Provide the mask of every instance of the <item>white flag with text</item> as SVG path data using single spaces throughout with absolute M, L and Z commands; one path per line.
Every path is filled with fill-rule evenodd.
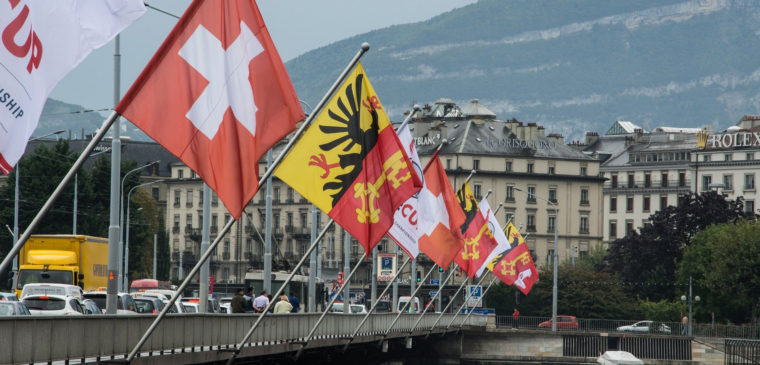
M 0 172 L 7 175 L 23 154 L 28 140 L 36 128 L 47 97 L 61 79 L 76 66 L 93 50 L 107 43 L 146 11 L 143 0 L 0 0 L 0 121 Z

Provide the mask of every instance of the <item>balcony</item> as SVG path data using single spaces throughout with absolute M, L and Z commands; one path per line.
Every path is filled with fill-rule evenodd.
M 194 227 L 187 225 L 189 226 L 186 226 L 184 231 L 185 235 L 200 235 L 201 233 L 201 229 L 199 228 L 192 228 Z
M 176 225 L 172 227 L 172 233 L 177 234 L 180 232 L 180 227 L 177 225 Z
M 529 232 L 536 232 L 536 226 L 534 225 L 528 225 L 526 229 L 528 233 Z
M 214 225 L 210 227 L 210 232 L 211 234 L 215 234 L 218 233 L 218 226 Z
M 249 224 L 247 225 L 246 225 L 244 229 L 245 233 L 250 233 L 254 232 L 253 226 Z
M 648 183 L 644 180 L 639 180 L 631 182 L 631 184 L 619 184 L 615 185 L 610 181 L 606 181 L 603 185 L 604 192 L 611 191 L 622 192 L 636 190 L 644 190 L 652 192 L 662 191 L 663 192 L 677 192 L 689 189 L 691 183 L 689 179 L 681 181 L 679 180 L 677 185 L 670 180 L 653 180 Z
M 222 259 L 228 261 L 226 260 L 230 260 L 230 256 L 231 256 L 229 251 L 224 251 L 222 255 Z
M 589 233 L 589 228 L 587 227 L 581 227 L 579 230 L 579 234 L 589 234 L 590 232 Z

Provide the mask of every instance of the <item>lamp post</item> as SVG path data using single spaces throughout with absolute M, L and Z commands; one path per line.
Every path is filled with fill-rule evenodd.
M 556 332 L 557 310 L 558 286 L 558 208 L 557 204 L 549 200 L 539 196 L 534 193 L 529 193 L 517 187 L 513 187 L 513 189 L 525 193 L 530 197 L 537 198 L 544 201 L 553 206 L 555 211 L 554 234 L 554 251 L 552 260 L 553 262 L 553 279 L 552 302 L 552 331 Z
M 19 188 L 20 166 L 20 161 L 18 161 L 15 168 L 14 204 L 14 217 L 13 240 L 13 246 L 15 246 L 18 240 L 18 233 L 19 229 L 18 225 L 19 211 L 19 199 L 20 193 Z M 12 275 L 14 282 L 14 289 L 15 285 L 16 276 L 18 272 L 18 255 L 13 257 L 12 271 Z M 29 139 L 29 142 L 41 139 L 49 136 L 56 135 L 60 134 L 65 132 L 65 130 L 59 130 L 42 136 Z
M 125 280 L 124 287 L 128 282 L 128 274 L 127 274 L 129 266 L 129 243 L 130 221 L 130 211 L 131 195 L 136 189 L 140 187 L 157 183 L 165 181 L 163 179 L 136 185 L 130 189 L 127 195 L 126 224 L 126 237 L 125 239 L 126 243 L 124 247 L 124 276 Z M 138 210 L 139 211 L 143 209 L 141 206 Z M 155 251 L 154 256 L 155 258 Z M 154 265 L 155 267 L 155 260 Z
M 698 302 L 702 299 L 698 296 L 693 296 L 692 287 L 692 278 L 690 275 L 689 280 L 689 292 L 688 299 L 686 295 L 682 295 L 681 298 L 682 301 L 687 301 L 689 309 L 688 316 L 688 336 L 692 336 L 693 332 L 692 315 L 692 306 L 693 302 Z
M 120 219 L 119 226 L 119 234 L 118 257 L 118 270 L 120 279 L 118 282 L 118 291 L 123 292 L 126 287 L 126 274 L 124 270 L 123 257 L 124 246 L 123 235 L 124 212 L 123 209 L 123 193 L 125 180 L 129 175 L 160 162 L 161 161 L 154 161 L 131 170 L 124 175 L 121 181 L 121 187 L 119 197 L 119 215 Z

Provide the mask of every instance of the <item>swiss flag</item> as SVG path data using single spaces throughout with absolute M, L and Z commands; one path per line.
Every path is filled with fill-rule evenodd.
M 197 0 L 192 3 L 149 63 L 116 108 L 117 112 L 129 120 L 196 172 L 218 195 L 230 213 L 237 219 L 258 188 L 258 162 L 265 152 L 295 128 L 295 123 L 304 117 L 298 98 L 254 0 Z
M 444 268 L 448 267 L 463 247 L 463 239 L 460 227 L 465 223 L 465 215 L 456 198 L 455 194 L 439 158 L 435 155 L 424 171 L 425 186 L 420 192 L 420 196 L 425 196 L 422 200 L 429 204 L 425 209 L 425 214 L 420 214 L 420 221 L 419 228 L 420 232 L 419 243 L 419 249 L 438 265 Z

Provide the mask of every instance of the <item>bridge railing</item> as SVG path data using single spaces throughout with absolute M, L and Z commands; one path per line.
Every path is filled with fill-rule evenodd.
M 126 355 L 138 341 L 153 320 L 155 316 L 139 315 L 135 316 L 100 316 L 10 317 L 0 318 L 0 364 L 11 363 L 29 363 L 92 358 L 106 359 Z M 204 314 L 168 315 L 142 348 L 142 356 L 171 352 L 201 351 L 205 348 L 217 348 L 233 347 L 236 342 L 240 341 L 256 319 L 257 315 Z M 305 337 L 318 319 L 320 313 L 312 314 L 268 315 L 249 341 L 249 346 L 264 346 L 268 344 L 297 341 Z M 361 315 L 328 314 L 316 334 L 316 338 L 348 338 L 362 319 Z M 393 321 L 394 314 L 372 314 L 357 336 L 369 336 L 383 333 Z M 403 314 L 390 334 L 409 332 L 420 315 Z M 433 314 L 424 317 L 416 331 L 428 331 L 437 318 Z M 486 327 L 486 317 L 478 315 L 470 317 L 465 325 Z M 454 314 L 446 314 L 436 327 L 442 329 L 452 320 Z M 464 317 L 459 316 L 451 330 L 456 329 Z
M 693 336 L 698 337 L 727 338 L 760 339 L 760 326 L 707 324 L 695 323 L 693 329 Z M 576 318 L 577 327 L 565 322 L 557 321 L 557 329 L 562 330 L 571 330 L 593 332 L 616 332 L 619 327 L 632 325 L 640 320 L 621 320 Z M 500 328 L 509 328 L 514 327 L 526 329 L 551 330 L 551 317 L 533 316 L 521 316 L 515 321 L 513 316 L 496 316 L 496 326 Z M 656 325 L 651 328 L 649 333 L 676 336 L 685 336 L 686 332 L 681 322 L 659 322 L 655 321 Z M 668 329 L 661 328 L 659 324 L 664 324 Z

